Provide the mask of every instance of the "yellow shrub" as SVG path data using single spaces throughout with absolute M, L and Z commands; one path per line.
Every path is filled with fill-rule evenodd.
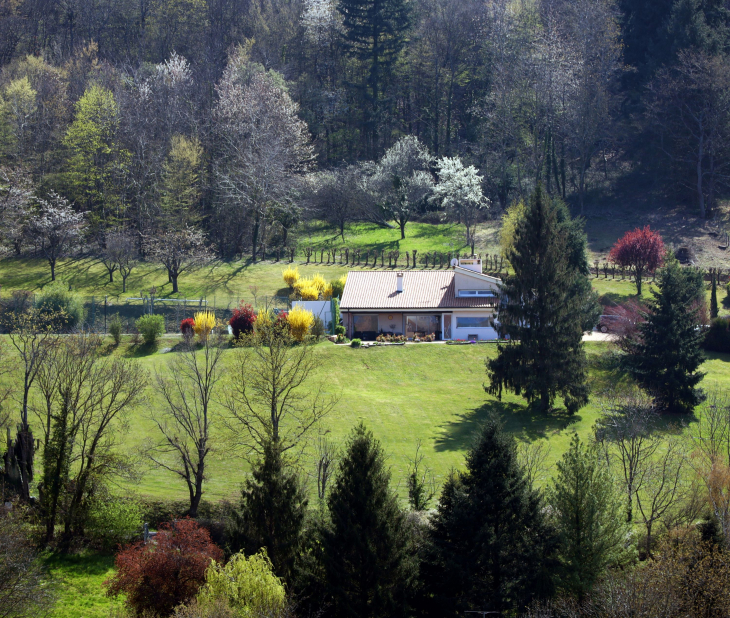
M 322 299 L 324 300 L 328 300 L 332 298 L 333 292 L 333 287 L 331 283 L 327 283 L 324 288 L 322 292 Z
M 201 341 L 205 341 L 213 329 L 216 325 L 216 319 L 214 314 L 206 311 L 207 312 L 199 312 L 194 314 L 194 331 Z
M 310 285 L 298 289 L 299 294 L 302 300 L 308 300 L 306 301 L 315 300 L 319 300 L 320 292 L 317 288 L 310 284 Z
M 282 272 L 283 278 L 286 283 L 290 289 L 294 289 L 296 285 L 300 278 L 300 274 L 297 267 L 292 267 L 290 266 Z
M 262 331 L 267 328 L 270 327 L 273 322 L 273 319 L 271 313 L 268 309 L 258 311 L 255 323 L 255 329 Z
M 327 283 L 323 276 L 318 273 L 313 276 L 311 283 L 318 290 L 320 294 L 324 294 Z
M 292 336 L 296 341 L 302 341 L 309 331 L 314 321 L 313 313 L 300 306 L 295 306 L 288 314 L 288 321 Z

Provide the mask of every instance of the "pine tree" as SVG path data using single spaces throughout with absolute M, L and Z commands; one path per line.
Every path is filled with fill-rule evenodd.
M 577 435 L 573 435 L 569 449 L 557 465 L 557 475 L 548 493 L 548 498 L 560 537 L 559 557 L 561 564 L 559 579 L 559 586 L 581 601 L 608 566 L 624 563 L 632 558 L 634 550 L 628 543 L 630 527 L 626 520 L 624 506 L 613 479 L 609 472 L 598 458 L 595 448 L 583 445 Z
M 711 298 L 710 313 L 710 317 L 714 319 L 714 318 L 718 317 L 719 312 L 717 296 L 717 273 L 713 270 L 711 273 Z
M 425 587 L 429 595 L 423 603 L 427 613 L 436 616 L 462 616 L 464 611 L 472 610 L 500 612 L 504 615 L 524 607 L 534 599 L 549 596 L 552 591 L 551 571 L 555 566 L 556 535 L 546 521 L 540 495 L 531 489 L 524 473 L 518 463 L 514 440 L 503 432 L 500 421 L 493 417 L 485 424 L 477 441 L 467 457 L 465 472 L 456 472 L 446 481 L 432 525 L 429 542 L 422 570 Z
M 569 230 L 576 224 L 566 219 L 559 204 L 549 199 L 538 186 L 515 232 L 514 242 L 507 252 L 507 257 L 514 271 L 506 280 L 502 290 L 505 304 L 500 312 L 500 321 L 510 338 L 510 343 L 498 346 L 498 356 L 486 363 L 490 382 L 487 391 L 500 397 L 504 388 L 523 396 L 530 402 L 539 400 L 542 411 L 548 411 L 557 395 L 562 396 L 567 410 L 573 414 L 588 401 L 586 358 L 582 343 L 582 335 L 587 315 L 592 312 L 593 297 L 586 276 L 575 264 L 575 234 Z
M 233 551 L 243 550 L 250 555 L 265 547 L 273 565 L 275 573 L 287 581 L 291 581 L 295 562 L 301 545 L 303 528 L 308 502 L 306 495 L 298 476 L 287 464 L 280 450 L 271 442 L 265 446 L 262 458 L 252 467 L 251 478 L 247 480 L 243 489 L 240 510 L 233 513 L 233 523 L 230 532 L 230 544 Z
M 369 140 L 369 156 L 374 157 L 378 141 L 378 126 L 382 124 L 381 109 L 384 87 L 397 58 L 405 43 L 405 36 L 410 26 L 410 15 L 408 3 L 404 0 L 339 0 L 338 9 L 343 19 L 345 49 L 349 55 L 362 63 L 364 70 L 364 81 L 360 87 L 366 105 L 364 123 L 366 136 Z
M 398 504 L 397 497 L 389 488 L 390 474 L 385 464 L 385 456 L 379 443 L 361 423 L 351 432 L 345 453 L 340 461 L 336 479 L 328 500 L 328 510 L 332 525 L 322 535 L 324 569 L 333 608 L 332 616 L 343 617 L 370 618 L 403 616 L 407 614 L 406 594 L 411 585 L 415 569 L 411 553 L 405 517 Z
M 705 374 L 697 370 L 705 360 L 701 350 L 704 333 L 700 327 L 699 307 L 704 301 L 704 285 L 701 273 L 693 269 L 684 269 L 672 258 L 660 273 L 656 290 L 652 292 L 646 322 L 640 325 L 640 339 L 631 349 L 626 359 L 627 366 L 634 379 L 652 395 L 658 408 L 666 412 L 689 413 L 706 398 L 701 390 L 696 387 Z

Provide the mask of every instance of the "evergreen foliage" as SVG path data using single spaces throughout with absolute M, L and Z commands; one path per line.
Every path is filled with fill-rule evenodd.
M 548 492 L 547 497 L 560 538 L 559 554 L 560 564 L 559 586 L 565 591 L 577 597 L 581 601 L 609 566 L 625 563 L 633 557 L 633 548 L 629 545 L 630 527 L 626 520 L 625 509 L 615 481 L 606 467 L 599 459 L 595 447 L 583 445 L 576 434 L 572 438 L 570 447 L 557 464 L 557 474 Z
M 422 570 L 427 597 L 424 603 L 427 614 L 435 616 L 462 616 L 465 610 L 480 610 L 507 613 L 523 608 L 533 600 L 549 596 L 552 590 L 551 573 L 555 566 L 556 536 L 546 520 L 542 502 L 538 493 L 530 488 L 523 469 L 519 466 L 513 438 L 503 432 L 502 426 L 495 416 L 487 421 L 466 460 L 466 471 L 453 473 L 444 486 L 436 513 L 432 519 L 429 544 Z
M 713 271 L 711 273 L 711 289 L 710 312 L 710 317 L 713 319 L 718 317 L 719 311 L 717 295 L 717 279 L 718 275 Z
M 504 387 L 531 401 L 539 400 L 542 411 L 548 411 L 557 395 L 562 396 L 568 411 L 572 414 L 588 402 L 586 359 L 582 344 L 583 329 L 595 313 L 593 297 L 586 274 L 588 268 L 585 256 L 585 237 L 579 229 L 579 222 L 570 219 L 564 206 L 552 200 L 538 187 L 515 231 L 513 244 L 506 253 L 515 273 L 507 278 L 503 287 L 503 307 L 500 313 L 500 321 L 511 341 L 498 347 L 498 356 L 486 363 L 490 382 L 487 391 L 500 397 Z
M 385 464 L 385 455 L 379 443 L 361 423 L 354 428 L 348 440 L 346 451 L 339 463 L 337 476 L 327 502 L 331 525 L 323 531 L 322 539 L 324 571 L 332 604 L 332 615 L 337 617 L 382 618 L 407 615 L 407 594 L 415 574 L 405 517 L 398 504 L 397 496 L 389 488 L 390 474 Z
M 704 302 L 704 285 L 701 273 L 693 269 L 683 269 L 676 260 L 670 259 L 658 277 L 657 290 L 652 292 L 646 322 L 639 326 L 641 339 L 630 348 L 626 361 L 631 374 L 653 397 L 658 408 L 666 412 L 689 413 L 706 398 L 697 386 L 705 374 L 697 370 L 704 361 L 701 349 L 704 333 L 700 323 L 699 312 L 700 304 Z
M 287 463 L 276 443 L 267 443 L 263 455 L 254 466 L 242 490 L 240 510 L 233 513 L 233 520 L 230 532 L 229 544 L 233 550 L 244 550 L 247 555 L 254 554 L 264 547 L 278 576 L 290 582 L 297 556 L 301 547 L 302 531 L 308 503 L 307 497 L 298 476 Z

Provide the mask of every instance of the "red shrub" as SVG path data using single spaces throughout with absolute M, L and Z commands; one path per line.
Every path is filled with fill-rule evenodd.
M 605 309 L 605 315 L 616 316 L 616 319 L 612 321 L 612 330 L 616 335 L 616 344 L 623 351 L 628 353 L 632 351 L 634 347 L 641 339 L 640 325 L 647 321 L 645 317 L 647 310 L 646 306 L 634 300 L 630 300 L 623 304 Z
M 163 525 L 157 535 L 146 546 L 141 540 L 118 552 L 116 559 L 117 573 L 105 583 L 109 597 L 125 593 L 127 604 L 137 612 L 150 610 L 163 616 L 171 615 L 175 607 L 194 598 L 205 581 L 205 571 L 212 560 L 221 561 L 224 552 L 211 541 L 209 532 L 192 519 L 185 519 Z
M 610 252 L 609 259 L 620 266 L 634 268 L 633 274 L 637 287 L 637 293 L 641 295 L 641 287 L 643 276 L 661 266 L 665 250 L 662 238 L 658 233 L 651 230 L 648 225 L 642 229 L 638 228 L 627 233 L 615 243 Z
M 246 334 L 252 332 L 256 317 L 253 308 L 250 304 L 245 304 L 242 302 L 237 309 L 235 309 L 229 323 L 233 332 L 234 338 L 238 339 L 241 334 Z
M 189 338 L 194 336 L 194 318 L 186 318 L 181 321 L 180 328 L 182 334 L 185 338 Z

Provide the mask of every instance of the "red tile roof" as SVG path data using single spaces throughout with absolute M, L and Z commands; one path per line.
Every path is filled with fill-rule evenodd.
M 367 309 L 395 310 L 400 309 L 442 309 L 465 308 L 487 308 L 496 306 L 497 299 L 488 297 L 464 298 L 456 297 L 454 284 L 455 274 L 453 270 L 441 271 L 405 271 L 403 279 L 403 292 L 398 293 L 396 271 L 349 271 L 340 305 L 342 310 Z

